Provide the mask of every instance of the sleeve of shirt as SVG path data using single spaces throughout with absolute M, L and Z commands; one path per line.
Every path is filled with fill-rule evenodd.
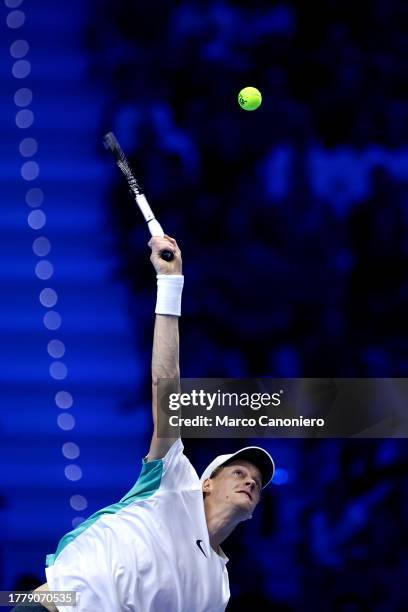
M 196 471 L 189 460 L 183 452 L 184 448 L 182 441 L 179 437 L 173 444 L 165 456 L 162 460 L 163 464 L 163 468 L 162 479 L 160 488 L 164 490 L 180 491 L 185 490 L 201 489 L 201 484 Z
M 179 437 L 173 444 L 163 458 L 150 461 L 143 459 L 142 470 L 135 484 L 125 496 L 120 500 L 124 503 L 148 498 L 161 491 L 176 491 L 201 490 L 201 483 L 195 470 L 183 451 L 184 447 Z
M 105 553 L 100 542 L 95 539 L 92 546 L 99 548 L 97 556 L 86 554 L 78 547 L 61 555 L 53 566 L 46 568 L 47 583 L 51 591 L 74 591 L 76 595 L 76 605 L 70 606 L 58 607 L 58 610 L 65 612 L 106 612 L 121 609 L 116 590 L 112 585 L 111 577 L 108 572 L 105 560 Z

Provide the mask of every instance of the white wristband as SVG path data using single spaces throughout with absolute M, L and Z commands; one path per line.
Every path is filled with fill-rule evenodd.
M 184 275 L 175 275 L 157 274 L 157 297 L 155 313 L 158 314 L 180 316 L 181 314 L 181 299 L 184 280 Z

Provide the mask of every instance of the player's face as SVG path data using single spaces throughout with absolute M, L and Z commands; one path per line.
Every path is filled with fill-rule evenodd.
M 223 504 L 231 504 L 242 511 L 246 515 L 251 516 L 254 509 L 259 502 L 262 485 L 262 481 L 261 474 L 258 468 L 248 461 L 238 459 L 225 466 L 215 478 L 210 479 L 212 484 L 211 495 L 213 495 L 213 500 Z

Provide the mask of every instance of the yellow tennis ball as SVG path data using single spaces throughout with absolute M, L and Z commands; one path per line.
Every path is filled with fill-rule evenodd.
M 238 97 L 238 101 L 240 106 L 245 110 L 251 111 L 257 109 L 261 104 L 262 100 L 262 96 L 259 90 L 254 87 L 249 86 L 244 88 L 239 92 Z

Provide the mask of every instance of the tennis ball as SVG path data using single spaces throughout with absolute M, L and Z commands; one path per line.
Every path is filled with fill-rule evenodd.
M 244 88 L 239 92 L 238 97 L 238 101 L 240 106 L 245 110 L 251 111 L 257 109 L 261 104 L 262 100 L 262 96 L 259 90 L 254 87 L 249 86 Z

